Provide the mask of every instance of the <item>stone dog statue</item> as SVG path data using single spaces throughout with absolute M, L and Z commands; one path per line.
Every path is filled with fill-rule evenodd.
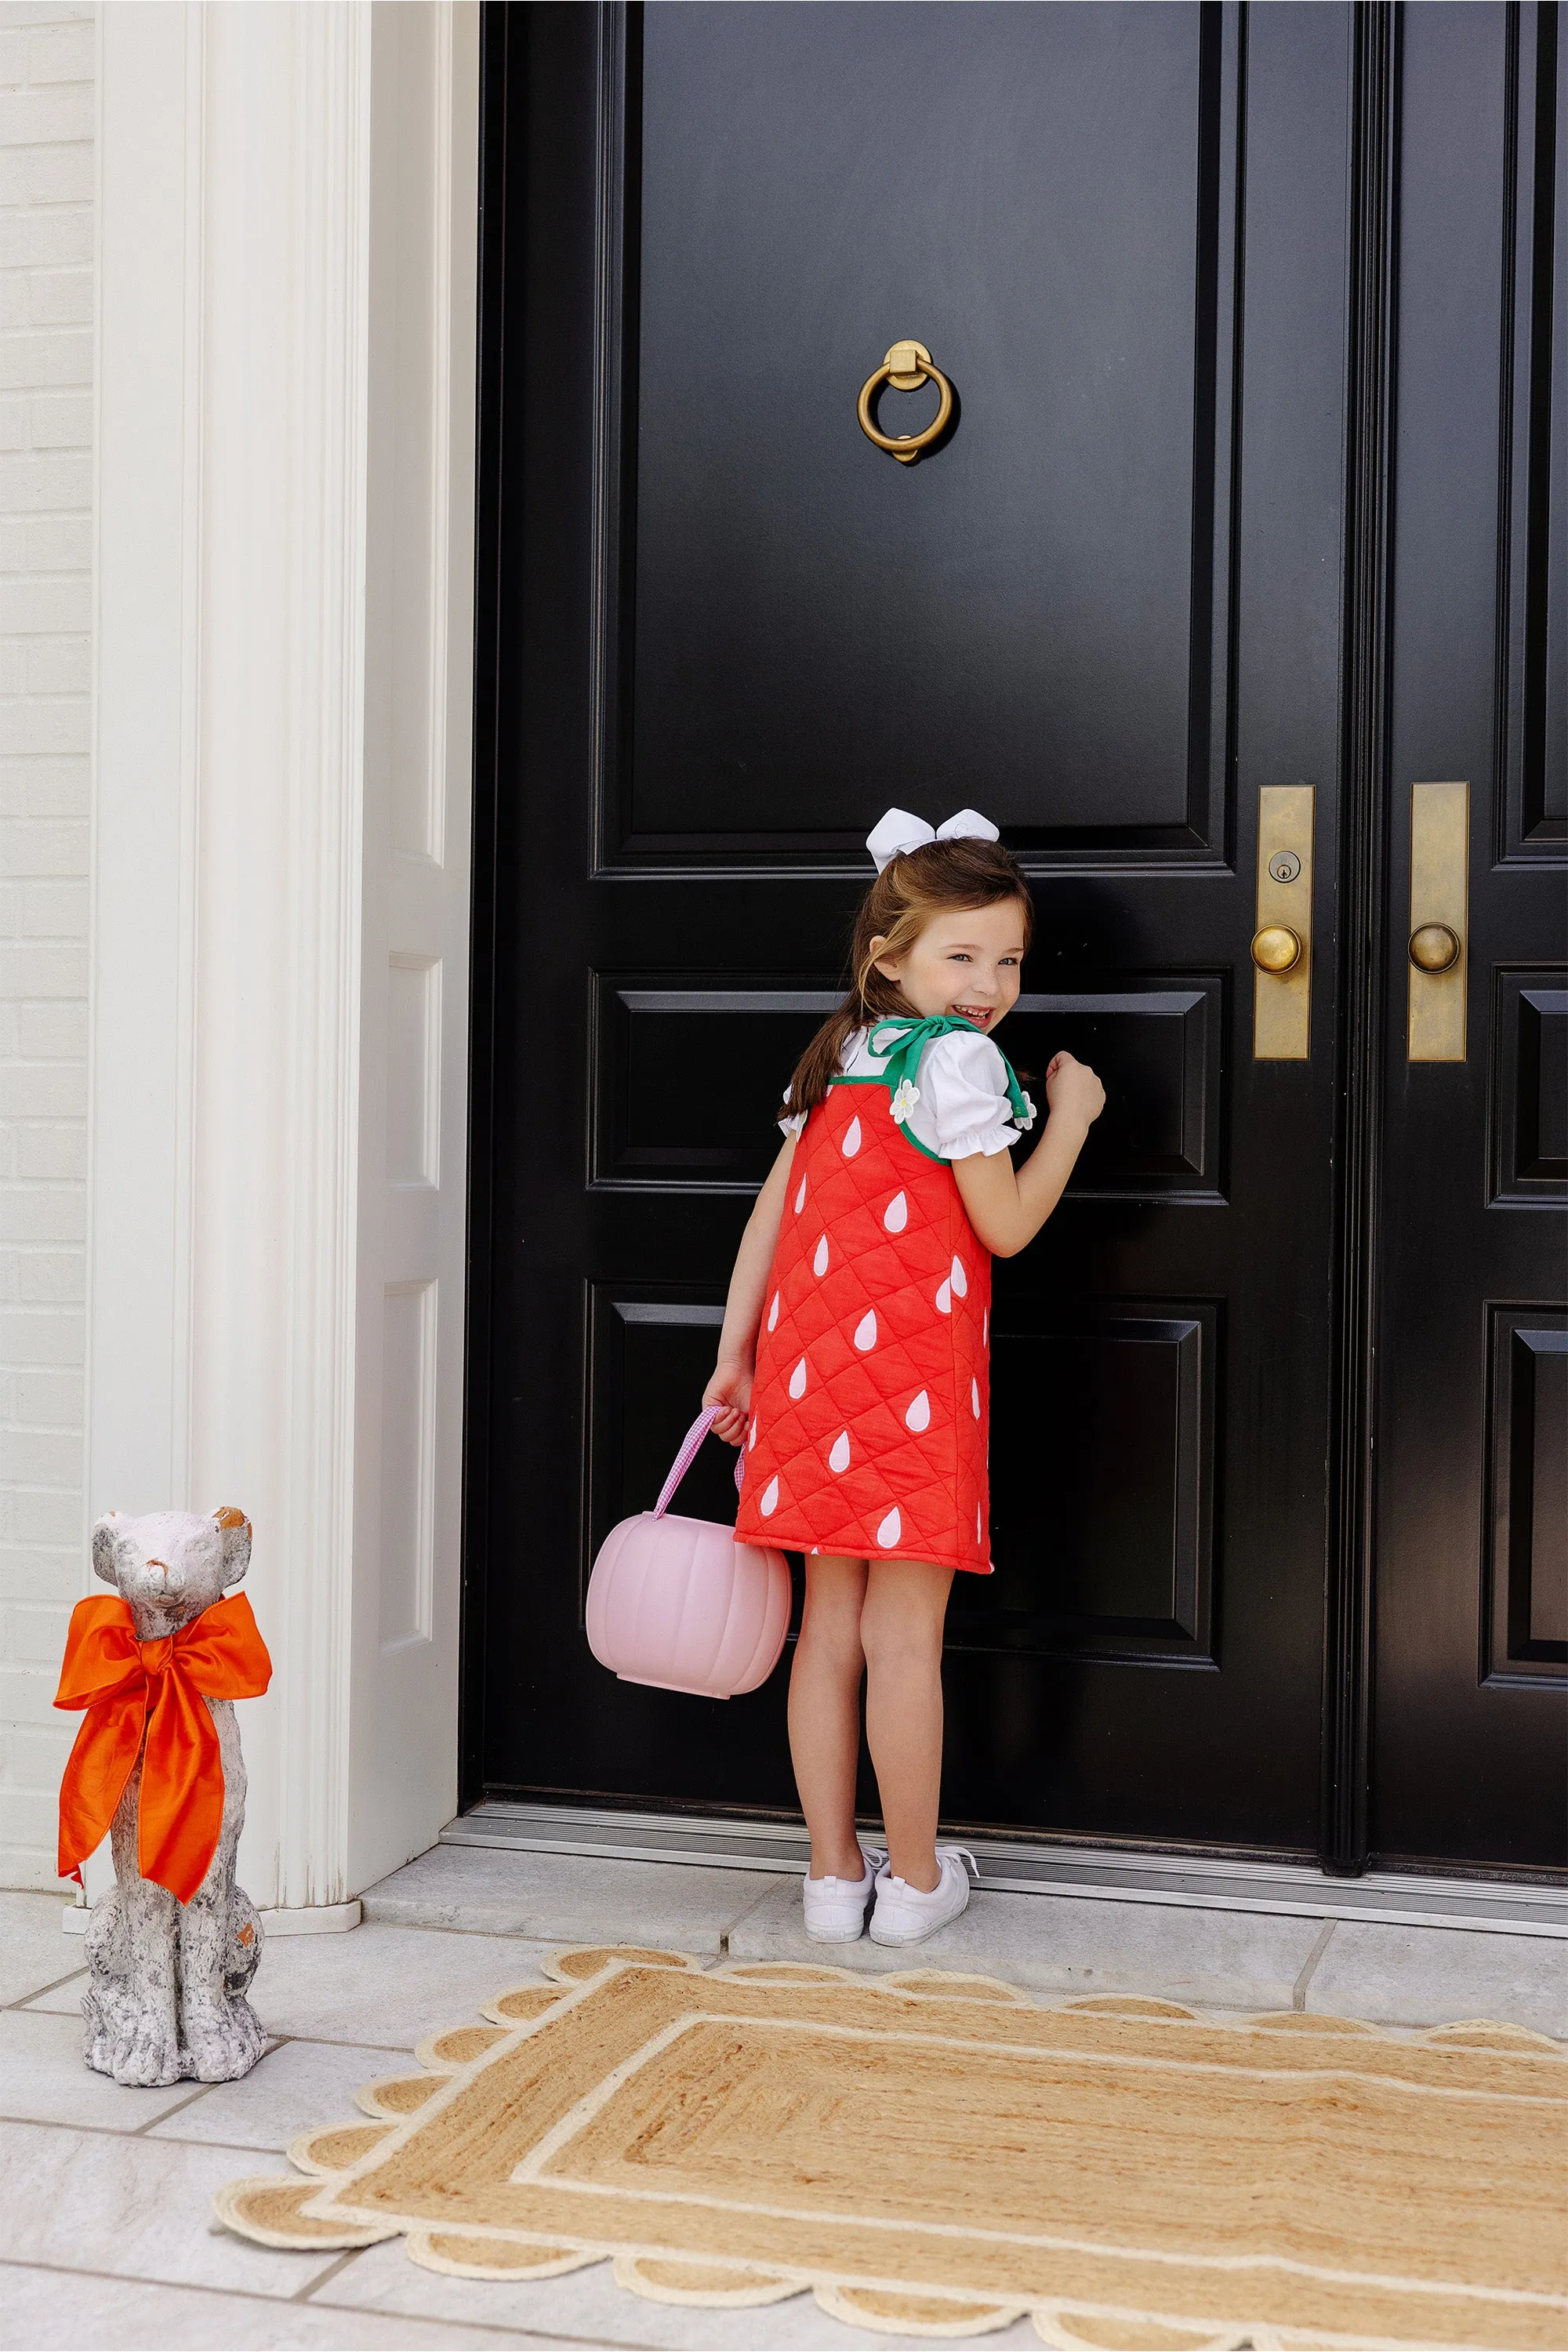
M 266 1690 L 271 1665 L 244 1595 L 223 1596 L 246 1575 L 253 1534 L 244 1512 L 226 1507 L 209 1516 L 169 1511 L 133 1517 L 112 1512 L 96 1523 L 90 1541 L 94 1571 L 118 1597 L 84 1599 L 74 1611 L 57 1706 L 87 1710 L 60 1791 L 60 1874 L 79 1877 L 81 1863 L 110 1831 L 117 1886 L 93 1905 L 86 1937 L 89 1983 L 83 2003 L 85 2063 L 125 2084 L 159 2085 L 187 2078 L 214 2083 L 244 2076 L 263 2053 L 264 2032 L 245 1996 L 261 1954 L 258 1913 L 234 1877 L 247 1789 L 233 1700 Z

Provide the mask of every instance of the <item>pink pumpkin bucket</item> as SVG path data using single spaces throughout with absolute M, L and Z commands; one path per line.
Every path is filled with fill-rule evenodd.
M 725 1698 L 754 1689 L 770 1675 L 784 1648 L 791 1608 L 791 1579 L 782 1552 L 736 1542 L 732 1527 L 668 1513 L 668 1506 L 710 1430 L 716 1410 L 709 1407 L 689 1429 L 654 1509 L 622 1520 L 610 1531 L 595 1561 L 586 1597 L 586 1633 L 594 1656 L 621 1679 L 695 1696 Z

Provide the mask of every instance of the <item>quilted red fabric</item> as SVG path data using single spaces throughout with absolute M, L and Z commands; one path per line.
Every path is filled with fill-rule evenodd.
M 797 1146 L 760 1331 L 737 1538 L 763 1545 L 859 1558 L 904 1558 L 980 1573 L 990 1573 L 987 1463 L 990 1259 L 971 1227 L 950 1165 L 927 1156 L 894 1122 L 885 1084 L 839 1080 L 808 1118 Z

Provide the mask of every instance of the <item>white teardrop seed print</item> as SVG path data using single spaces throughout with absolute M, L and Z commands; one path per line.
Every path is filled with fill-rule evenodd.
M 861 1148 L 862 1133 L 860 1122 L 857 1115 L 852 1120 L 842 1139 L 841 1153 L 847 1159 L 854 1158 Z
M 909 1405 L 904 1417 L 906 1425 L 912 1433 L 921 1433 L 929 1428 L 931 1417 L 929 1392 L 923 1388 Z
M 950 1314 L 952 1310 L 952 1294 L 951 1282 L 945 1279 L 935 1293 L 935 1304 L 939 1312 L 944 1315 Z
M 795 1202 L 795 1213 L 798 1215 L 803 1210 L 806 1195 L 807 1181 L 805 1174 L 803 1172 Z
M 781 1294 L 776 1289 L 773 1298 L 767 1320 L 767 1328 L 770 1333 L 776 1328 L 780 1304 Z
M 807 1382 L 807 1370 L 806 1360 L 803 1355 L 791 1375 L 788 1384 L 788 1393 L 793 1400 L 798 1400 L 805 1392 Z
M 908 1208 L 907 1194 L 900 1190 L 888 1205 L 883 1215 L 883 1223 L 886 1230 L 893 1234 L 901 1233 L 906 1227 L 908 1221 Z
M 988 1307 L 983 1313 L 983 1345 L 988 1345 Z
M 758 1430 L 757 1421 L 754 1417 L 751 1423 L 748 1444 L 748 1451 L 754 1449 L 757 1439 Z
M 977 1379 L 972 1377 L 972 1409 L 973 1416 L 977 1421 L 980 1417 L 981 1404 Z
M 760 1499 L 759 1508 L 762 1516 L 768 1517 L 776 1509 L 779 1495 L 779 1482 L 776 1474 L 770 1481 Z
M 877 1538 L 880 1548 L 889 1549 L 899 1541 L 901 1532 L 901 1519 L 899 1508 L 895 1505 L 882 1520 L 877 1531 Z
M 830 1469 L 836 1474 L 841 1475 L 848 1466 L 852 1455 L 847 1430 L 843 1430 L 833 1444 L 828 1458 Z
M 820 1277 L 826 1274 L 829 1261 L 829 1250 L 826 1234 L 823 1234 L 819 1240 L 813 1260 L 813 1269 L 816 1276 Z
M 952 1260 L 951 1279 L 953 1293 L 961 1299 L 966 1296 L 968 1288 L 966 1272 L 961 1258 L 955 1255 Z
M 854 1346 L 861 1352 L 868 1352 L 875 1346 L 878 1335 L 877 1318 L 874 1310 L 868 1309 L 857 1327 L 854 1336 Z

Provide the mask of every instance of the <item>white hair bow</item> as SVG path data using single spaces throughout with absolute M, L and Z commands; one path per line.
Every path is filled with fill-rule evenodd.
M 973 809 L 963 809 L 934 828 L 924 820 L 897 807 L 889 809 L 868 836 L 866 844 L 880 874 L 895 856 L 910 852 L 934 841 L 972 838 L 994 841 L 999 839 L 999 828 Z

